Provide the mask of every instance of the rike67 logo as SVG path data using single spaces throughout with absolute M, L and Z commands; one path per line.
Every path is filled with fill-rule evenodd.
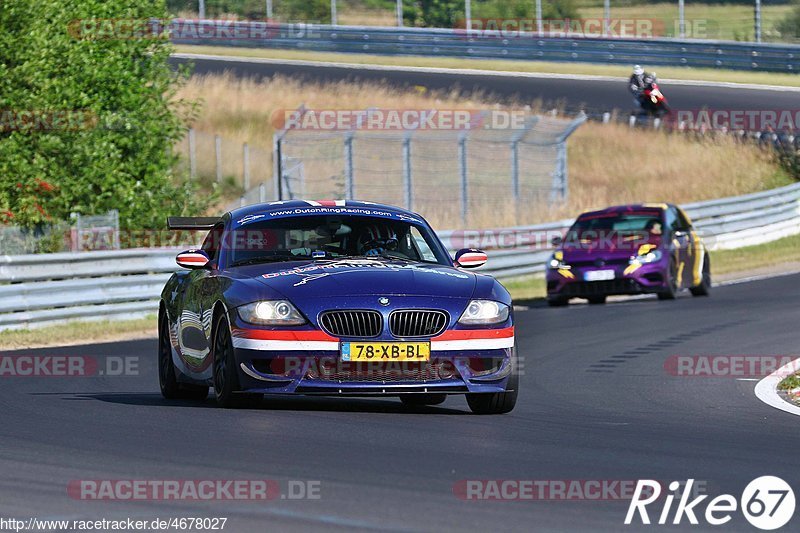
M 695 479 L 688 479 L 685 484 L 677 481 L 671 482 L 668 487 L 670 492 L 662 499 L 662 485 L 656 480 L 639 480 L 625 518 L 626 525 L 640 522 L 645 525 L 651 524 L 651 517 L 648 511 L 658 511 L 657 507 L 663 500 L 663 506 L 658 514 L 652 517 L 658 525 L 680 524 L 684 518 L 691 524 L 695 525 L 699 524 L 698 515 L 709 525 L 718 526 L 729 523 L 738 508 L 749 523 L 760 530 L 775 530 L 787 524 L 791 519 L 795 510 L 795 495 L 790 485 L 780 478 L 773 476 L 762 476 L 750 482 L 744 490 L 739 500 L 729 494 L 723 494 L 705 502 L 709 495 L 699 495 L 690 500 Z M 678 502 L 673 512 L 673 504 L 677 497 Z M 705 503 L 705 511 L 701 512 L 702 507 Z

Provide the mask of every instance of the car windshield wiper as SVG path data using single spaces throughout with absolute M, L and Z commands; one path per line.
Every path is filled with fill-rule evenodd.
M 306 256 L 260 256 L 236 261 L 230 265 L 232 267 L 264 263 L 279 262 L 283 262 L 299 260 L 310 259 Z

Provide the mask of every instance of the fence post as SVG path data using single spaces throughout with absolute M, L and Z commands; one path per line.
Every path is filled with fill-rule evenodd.
M 754 35 L 756 43 L 761 43 L 762 37 L 762 19 L 761 0 L 755 0 L 754 26 Z
M 353 142 L 353 132 L 348 132 L 345 137 L 344 143 L 345 183 L 345 200 L 352 200 L 354 197 L 354 186 L 353 163 L 353 150 L 352 146 Z
M 243 189 L 246 194 L 250 189 L 250 175 L 249 152 L 249 147 L 247 143 L 244 143 L 243 148 Z
M 188 132 L 189 153 L 190 173 L 190 179 L 196 179 L 196 141 L 195 130 L 191 127 Z
M 280 201 L 282 200 L 282 188 L 281 184 L 282 176 L 282 140 L 278 133 L 273 134 L 273 180 L 274 196 L 275 200 Z
M 411 155 L 411 134 L 409 131 L 404 137 L 402 147 L 403 173 L 403 179 L 405 199 L 405 206 L 408 211 L 413 210 L 413 189 L 412 178 Z
M 543 29 L 542 8 L 542 0 L 536 0 L 536 14 L 537 32 L 539 37 L 542 37 L 544 33 Z
M 518 145 L 518 141 L 515 139 L 510 142 L 511 156 L 511 176 L 512 192 L 515 204 L 518 204 L 520 195 L 519 172 Z
M 404 24 L 403 19 L 403 7 L 402 0 L 396 0 L 396 10 L 397 26 L 402 28 Z
M 216 177 L 217 183 L 222 183 L 222 156 L 221 137 L 217 134 L 215 137 L 215 151 L 216 173 Z
M 551 204 L 559 200 L 563 202 L 567 199 L 568 190 L 567 161 L 567 146 L 565 140 L 558 143 L 556 148 L 557 156 L 556 167 L 553 176 L 553 181 L 551 191 Z
M 603 31 L 603 36 L 608 37 L 610 33 L 610 0 L 604 0 L 604 8 Z
M 468 206 L 468 179 L 467 156 L 467 148 L 466 144 L 467 138 L 466 133 L 462 133 L 459 137 L 458 145 L 459 167 L 461 194 L 461 218 L 462 224 L 465 228 L 467 224 Z
M 266 200 L 266 185 L 263 181 L 259 186 L 259 203 L 264 203 Z
M 685 17 L 685 0 L 679 0 L 679 38 L 684 39 L 686 34 Z
M 331 21 L 331 25 L 337 25 L 337 0 L 331 0 L 330 5 Z

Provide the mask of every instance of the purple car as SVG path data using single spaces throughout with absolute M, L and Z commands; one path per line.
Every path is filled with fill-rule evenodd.
M 677 206 L 666 204 L 640 204 L 613 207 L 580 215 L 564 237 L 554 239 L 555 251 L 547 266 L 547 301 L 552 306 L 564 306 L 573 298 L 585 298 L 592 304 L 603 304 L 609 295 L 655 293 L 661 299 L 674 299 L 680 290 L 689 289 L 694 296 L 708 296 L 711 285 L 710 263 L 707 250 L 685 213 Z

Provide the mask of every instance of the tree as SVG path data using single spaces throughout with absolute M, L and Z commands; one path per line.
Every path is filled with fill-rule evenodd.
M 176 100 L 176 91 L 186 74 L 173 71 L 167 63 L 172 47 L 166 38 L 142 30 L 147 19 L 165 19 L 167 11 L 163 0 L 36 0 L 1 0 L 0 5 L 0 203 L 0 212 L 9 212 L 14 223 L 29 226 L 67 218 L 72 210 L 91 215 L 118 208 L 123 228 L 156 228 L 164 225 L 164 214 L 194 211 L 203 203 L 192 199 L 190 186 L 176 184 L 172 171 L 176 161 L 171 148 L 184 134 L 186 121 L 195 113 L 193 104 Z

